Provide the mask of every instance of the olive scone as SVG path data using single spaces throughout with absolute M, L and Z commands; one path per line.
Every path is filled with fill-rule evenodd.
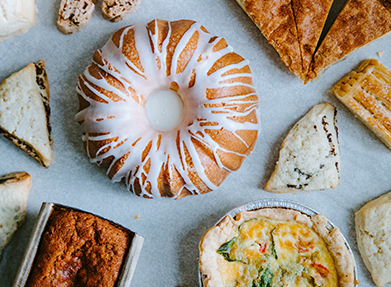
M 327 103 L 314 106 L 290 131 L 282 144 L 277 164 L 273 173 L 266 185 L 265 190 L 272 192 L 281 193 L 300 191 L 314 191 L 333 188 L 339 185 L 339 180 L 340 176 L 339 169 L 340 156 L 338 140 L 338 132 L 336 124 L 336 108 L 330 104 Z
M 25 216 L 26 203 L 31 185 L 31 176 L 25 172 L 17 172 L 1 176 L 0 177 L 0 259 L 1 257 L 1 252 L 10 241 L 17 228 L 23 223 Z
M 53 158 L 53 152 L 51 132 L 49 99 L 50 97 L 48 80 L 44 61 L 40 61 L 29 65 L 20 71 L 15 73 L 5 80 L 0 86 L 0 133 L 2 134 L 20 148 L 38 161 L 43 167 L 48 168 L 52 162 Z
M 255 287 L 286 286 L 350 287 L 355 286 L 354 260 L 352 255 L 347 248 L 343 237 L 338 228 L 327 228 L 327 219 L 322 215 L 316 215 L 311 217 L 296 210 L 281 208 L 264 208 L 254 211 L 243 211 L 233 217 L 227 216 L 215 226 L 207 231 L 201 239 L 199 264 L 204 287 L 250 286 Z

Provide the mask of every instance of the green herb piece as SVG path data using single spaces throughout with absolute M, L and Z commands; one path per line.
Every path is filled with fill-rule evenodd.
M 268 266 L 261 275 L 259 279 L 257 282 L 258 285 L 255 285 L 255 287 L 271 287 L 272 285 L 272 280 L 274 275 L 270 270 Z
M 271 231 L 272 247 L 272 253 L 276 260 L 278 259 L 277 250 L 276 252 L 275 245 L 274 237 L 273 233 L 276 228 L 275 228 Z
M 230 261 L 236 261 L 235 259 L 231 258 L 230 259 L 230 254 L 232 247 L 236 241 L 237 237 L 234 237 L 229 241 L 220 246 L 220 247 L 217 251 L 217 253 L 223 256 L 225 260 Z

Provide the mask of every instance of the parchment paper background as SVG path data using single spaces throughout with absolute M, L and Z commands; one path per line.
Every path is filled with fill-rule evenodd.
M 67 36 L 58 31 L 56 25 L 60 0 L 35 0 L 38 11 L 35 26 L 26 34 L 12 38 L 0 44 L 0 80 L 5 78 L 32 62 L 45 60 L 49 77 L 50 87 L 55 160 L 47 170 L 4 138 L 0 137 L 0 175 L 17 171 L 27 171 L 32 175 L 33 183 L 28 199 L 26 223 L 17 231 L 11 243 L 4 250 L 0 264 L 0 287 L 10 287 L 22 260 L 24 251 L 41 203 L 50 201 L 72 206 L 95 213 L 126 226 L 146 238 L 142 253 L 131 286 L 198 286 L 198 243 L 201 235 L 229 210 L 246 202 L 263 198 L 277 198 L 290 199 L 304 204 L 324 214 L 339 227 L 353 248 L 358 267 L 360 286 L 375 286 L 357 250 L 354 226 L 354 214 L 363 204 L 391 189 L 391 152 L 329 92 L 337 81 L 367 58 L 378 58 L 386 67 L 391 68 L 391 38 L 378 41 L 351 55 L 347 60 L 332 67 L 323 75 L 321 80 L 304 86 L 288 70 L 279 59 L 277 53 L 234 0 L 143 0 L 136 12 L 119 23 L 112 23 L 103 19 L 100 9 L 101 0 L 90 24 L 81 32 Z M 128 192 L 122 184 L 112 184 L 106 176 L 104 170 L 90 163 L 83 149 L 79 126 L 74 117 L 78 108 L 76 92 L 77 78 L 91 62 L 93 52 L 103 46 L 113 32 L 126 25 L 134 23 L 146 23 L 155 18 L 174 20 L 187 18 L 199 21 L 213 34 L 225 37 L 227 41 L 237 52 L 250 61 L 250 66 L 253 72 L 255 86 L 259 95 L 262 127 L 254 152 L 244 163 L 241 169 L 228 177 L 218 190 L 203 196 L 193 196 L 177 201 L 165 199 L 161 200 L 149 200 L 140 198 Z M 262 190 L 274 168 L 280 146 L 289 129 L 314 105 L 328 101 L 337 107 L 341 160 L 341 184 L 336 189 L 297 195 L 293 194 L 281 195 L 272 194 Z M 346 0 L 335 0 L 327 26 L 331 23 L 344 4 Z M 375 53 L 380 51 L 386 52 L 380 59 Z

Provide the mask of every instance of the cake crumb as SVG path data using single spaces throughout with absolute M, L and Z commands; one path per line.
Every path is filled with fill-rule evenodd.
M 383 56 L 385 52 L 383 51 L 378 52 L 376 53 L 379 57 Z
M 140 215 L 137 215 L 134 217 L 136 220 L 140 219 Z

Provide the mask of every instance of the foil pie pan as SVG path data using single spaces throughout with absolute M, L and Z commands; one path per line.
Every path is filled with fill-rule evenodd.
M 237 207 L 233 209 L 224 215 L 215 225 L 217 225 L 227 216 L 235 217 L 239 213 L 243 211 L 253 211 L 265 208 L 284 208 L 298 211 L 302 213 L 311 217 L 320 213 L 300 203 L 288 200 L 276 199 L 260 199 L 262 200 L 253 201 Z M 354 255 L 350 246 L 345 237 L 341 233 L 346 247 L 351 254 L 354 261 L 355 262 Z M 203 282 L 204 278 L 203 274 L 199 270 L 199 283 L 200 287 L 204 286 Z M 328 222 L 326 226 L 327 230 L 331 230 L 336 227 L 332 222 L 327 219 Z M 354 269 L 354 278 L 355 282 L 358 282 L 357 267 L 355 263 Z
M 100 216 L 78 209 L 58 204 L 45 202 L 42 205 L 37 218 L 26 249 L 23 260 L 17 274 L 13 287 L 23 287 L 26 285 L 39 245 L 43 233 L 49 218 L 54 208 L 58 207 L 62 209 L 77 211 L 94 215 L 95 216 L 106 220 L 117 226 L 119 226 L 126 230 L 134 236 L 128 250 L 126 257 L 122 265 L 118 281 L 115 287 L 129 287 L 140 255 L 144 240 L 144 238 L 130 230 Z

